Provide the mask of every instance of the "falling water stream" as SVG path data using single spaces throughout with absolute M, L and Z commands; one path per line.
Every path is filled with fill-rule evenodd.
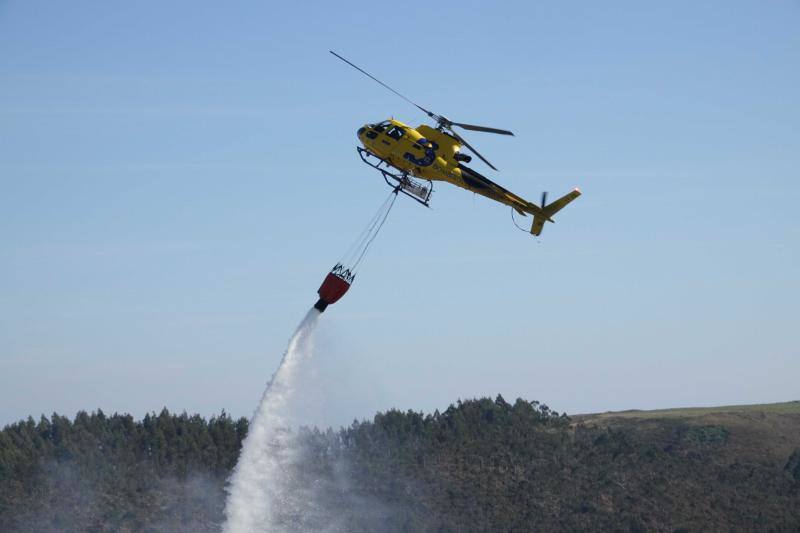
M 274 531 L 275 511 L 279 508 L 284 511 L 287 505 L 293 505 L 286 497 L 283 489 L 296 453 L 288 427 L 289 408 L 296 393 L 299 366 L 312 355 L 313 335 L 321 313 L 312 307 L 289 340 L 288 347 L 277 370 L 268 384 L 249 427 L 249 432 L 243 443 L 241 453 L 227 489 L 228 493 L 223 529 L 224 533 L 241 533 Z

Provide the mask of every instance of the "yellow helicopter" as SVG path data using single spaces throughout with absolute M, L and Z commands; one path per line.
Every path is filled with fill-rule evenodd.
M 436 128 L 424 125 L 414 128 L 397 120 L 391 119 L 376 124 L 367 124 L 357 130 L 357 135 L 364 148 L 357 147 L 358 152 L 364 162 L 379 170 L 388 184 L 424 205 L 428 206 L 433 187 L 431 181 L 445 181 L 509 206 L 521 215 L 532 214 L 534 218 L 530 230 L 533 235 L 540 235 L 546 221 L 554 222 L 552 216 L 582 194 L 578 188 L 547 205 L 547 192 L 543 193 L 540 205 L 527 201 L 465 165 L 472 160 L 470 155 L 460 152 L 463 145 L 495 171 L 495 167 L 452 128 L 457 127 L 467 130 L 514 136 L 511 131 L 456 122 L 425 109 L 335 52 L 329 52 L 419 109 L 436 122 Z

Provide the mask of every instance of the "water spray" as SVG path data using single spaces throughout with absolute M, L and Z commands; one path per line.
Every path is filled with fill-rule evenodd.
M 292 437 L 288 412 L 296 397 L 298 373 L 301 365 L 312 356 L 313 334 L 322 312 L 346 293 L 354 280 L 358 268 L 393 207 L 398 193 L 395 189 L 384 202 L 354 245 L 327 275 L 318 291 L 319 299 L 300 324 L 291 338 L 278 368 L 265 389 L 260 403 L 252 418 L 247 436 L 243 442 L 240 456 L 227 488 L 228 496 L 225 509 L 225 522 L 222 529 L 224 533 L 243 533 L 276 531 L 279 527 L 279 511 L 294 511 L 299 515 L 303 514 L 302 506 L 311 503 L 297 501 L 289 495 L 290 477 L 293 464 L 298 460 L 298 451 Z

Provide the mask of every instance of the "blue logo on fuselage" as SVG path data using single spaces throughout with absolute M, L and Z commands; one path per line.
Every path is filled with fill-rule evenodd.
M 424 167 L 432 165 L 436 158 L 436 151 L 439 147 L 437 143 L 430 141 L 430 147 L 425 146 L 424 149 L 425 155 L 421 158 L 416 158 L 411 152 L 406 152 L 403 156 L 403 158 L 417 166 Z

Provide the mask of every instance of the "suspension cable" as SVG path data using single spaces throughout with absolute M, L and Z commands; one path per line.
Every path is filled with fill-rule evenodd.
M 379 224 L 394 193 L 393 191 L 384 201 L 379 208 L 371 218 L 356 240 L 351 245 L 340 261 L 341 264 L 345 264 L 352 263 L 361 253 L 367 243 L 371 238 L 377 224 Z
M 363 249 L 360 255 L 352 267 L 352 271 L 355 272 L 359 264 L 360 264 L 367 252 L 389 215 L 397 198 L 399 189 L 395 189 L 390 195 L 391 201 L 386 209 L 382 219 Z

